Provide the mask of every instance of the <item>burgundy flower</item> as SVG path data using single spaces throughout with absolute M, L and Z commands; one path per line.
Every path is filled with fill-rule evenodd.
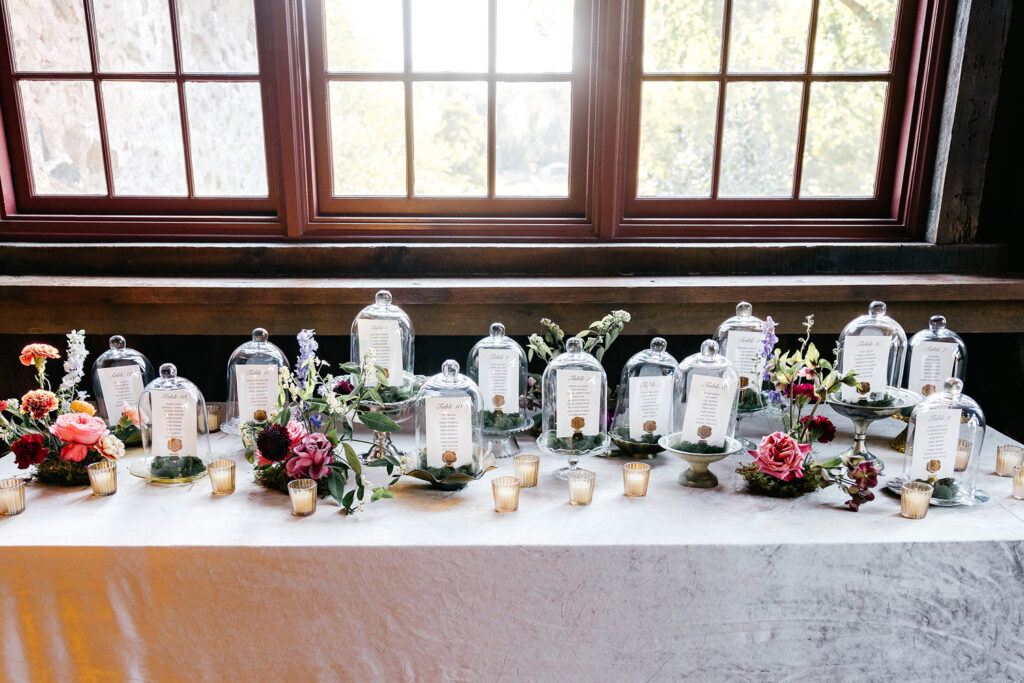
M 289 455 L 291 444 L 291 440 L 285 428 L 278 424 L 271 424 L 260 432 L 256 440 L 257 446 L 261 456 L 266 460 L 273 462 L 280 462 L 286 459 Z
M 40 464 L 45 458 L 48 453 L 48 449 L 43 444 L 43 435 L 39 433 L 32 433 L 23 436 L 11 445 L 11 449 L 15 456 L 15 460 L 19 469 L 26 469 L 31 466 Z
M 822 443 L 827 443 L 835 439 L 836 434 L 836 430 L 834 425 L 829 418 L 821 415 L 809 416 L 802 417 L 800 421 L 804 428 L 804 432 L 811 441 L 815 440 Z
M 323 478 L 330 472 L 331 453 L 333 449 L 331 442 L 321 433 L 307 434 L 294 449 L 294 455 L 286 464 L 286 470 L 290 478 L 308 478 L 316 480 Z
M 792 397 L 795 399 L 800 398 L 815 399 L 814 389 L 814 385 L 811 383 L 802 383 L 793 385 L 792 390 Z
M 350 394 L 354 391 L 354 387 L 352 383 L 345 379 L 341 379 L 334 385 L 333 392 L 338 395 L 346 395 Z
M 878 471 L 869 461 L 864 461 L 850 470 L 850 475 L 862 489 L 874 488 L 878 482 Z

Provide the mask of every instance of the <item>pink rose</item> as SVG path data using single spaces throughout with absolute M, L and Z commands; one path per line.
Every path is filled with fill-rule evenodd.
M 333 447 L 329 440 L 322 433 L 315 433 L 304 436 L 300 442 L 293 450 L 294 456 L 286 462 L 286 471 L 290 478 L 307 478 L 318 480 L 329 474 Z
M 307 436 L 307 431 L 305 427 L 302 423 L 295 420 L 290 420 L 287 425 L 286 428 L 287 435 L 290 441 L 290 448 L 294 449 L 301 441 L 303 437 Z
M 767 474 L 783 481 L 790 481 L 794 479 L 803 477 L 802 469 L 804 457 L 813 447 L 809 444 L 799 444 L 792 436 L 779 432 L 764 436 L 756 451 L 749 451 L 754 457 L 754 464 L 760 472 Z
M 85 458 L 90 447 L 95 447 L 100 438 L 109 433 L 108 429 L 104 421 L 100 418 L 83 413 L 70 413 L 58 416 L 54 424 L 49 427 L 49 431 L 65 444 L 61 451 L 61 457 L 69 461 L 79 462 Z

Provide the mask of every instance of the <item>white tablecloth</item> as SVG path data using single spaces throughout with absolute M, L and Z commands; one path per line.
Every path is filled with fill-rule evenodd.
M 746 495 L 733 458 L 711 466 L 723 483 L 715 490 L 686 489 L 675 482 L 685 464 L 664 453 L 654 460 L 649 494 L 640 500 L 622 496 L 621 458 L 588 458 L 582 465 L 598 474 L 593 505 L 583 508 L 568 506 L 567 486 L 549 475 L 559 462 L 543 457 L 539 487 L 522 491 L 519 512 L 502 516 L 493 512 L 489 479 L 512 471 L 510 460 L 461 492 L 437 492 L 410 478 L 393 487 L 398 499 L 381 501 L 348 518 L 324 500 L 312 518 L 292 518 L 287 496 L 257 488 L 243 463 L 234 496 L 213 497 L 207 480 L 176 489 L 149 485 L 121 470 L 118 495 L 100 500 L 85 490 L 30 486 L 24 515 L 0 519 L 0 680 L 320 679 L 605 680 L 615 677 L 650 680 L 864 679 L 1024 679 L 1024 503 L 1010 498 L 1011 479 L 992 476 L 995 446 L 1010 440 L 990 429 L 983 452 L 981 485 L 993 499 L 972 508 L 932 509 L 921 522 L 901 519 L 898 498 L 883 493 L 855 514 L 842 507 L 844 495 L 833 489 L 789 501 Z M 870 444 L 898 474 L 903 458 L 885 445 L 904 425 L 892 420 L 874 424 Z M 849 421 L 836 416 L 840 437 L 817 453 L 823 458 L 849 445 Z M 241 453 L 238 437 L 212 436 L 215 450 Z M 0 460 L 0 477 L 16 473 L 11 456 Z M 756 436 L 766 429 L 752 420 L 743 431 Z

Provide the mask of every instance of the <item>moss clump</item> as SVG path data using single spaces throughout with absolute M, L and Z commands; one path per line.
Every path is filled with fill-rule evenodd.
M 288 494 L 287 484 L 294 479 L 288 475 L 284 464 L 274 464 L 268 466 L 257 468 L 254 473 L 255 482 L 268 489 Z M 323 498 L 330 494 L 327 484 L 328 477 L 324 477 L 317 481 L 317 494 L 319 498 Z
M 941 500 L 954 500 L 959 492 L 959 488 L 954 478 L 944 478 L 933 482 L 925 480 L 916 480 L 923 483 L 931 483 L 933 486 L 933 492 L 932 497 Z
M 804 477 L 794 479 L 790 481 L 783 481 L 775 477 L 761 472 L 752 462 L 740 467 L 735 471 L 743 476 L 746 481 L 748 492 L 753 494 L 779 498 L 796 498 L 821 488 L 822 480 L 821 467 L 807 466 L 803 469 Z
M 687 453 L 700 454 L 720 454 L 726 452 L 725 446 L 713 446 L 709 444 L 701 442 L 687 442 L 683 441 L 673 446 L 674 450 L 682 451 Z
M 197 476 L 205 472 L 206 468 L 202 460 L 195 456 L 155 456 L 150 468 L 151 476 L 158 479 L 183 479 Z
M 892 407 L 895 403 L 894 397 L 888 396 L 881 399 L 873 400 L 865 399 L 861 399 L 851 404 L 860 407 Z
M 72 462 L 51 454 L 41 463 L 37 465 L 34 474 L 34 478 L 41 483 L 59 486 L 72 487 L 89 485 L 89 480 L 86 468 L 89 464 L 102 461 L 103 457 L 94 451 L 90 451 L 88 455 L 80 462 Z
M 383 385 L 376 388 L 382 403 L 386 404 L 399 403 L 411 398 L 413 394 L 413 384 L 407 384 L 402 386 L 389 386 Z
M 739 399 L 738 408 L 738 412 L 754 412 L 763 409 L 766 404 L 765 397 L 759 390 L 752 388 L 747 388 L 741 391 Z
M 487 430 L 496 431 L 509 431 L 521 429 L 527 421 L 520 413 L 510 413 L 491 411 L 485 411 L 483 414 L 483 428 Z
M 575 434 L 570 437 L 564 438 L 559 438 L 552 435 L 548 436 L 546 444 L 548 448 L 552 450 L 569 451 L 586 451 L 599 449 L 603 447 L 604 443 L 604 439 L 600 434 L 589 436 L 579 434 Z
M 661 434 L 651 434 L 645 433 L 643 437 L 638 442 L 630 437 L 630 431 L 628 427 L 621 427 L 615 430 L 615 435 L 617 439 L 634 443 L 644 444 L 657 445 L 661 437 Z

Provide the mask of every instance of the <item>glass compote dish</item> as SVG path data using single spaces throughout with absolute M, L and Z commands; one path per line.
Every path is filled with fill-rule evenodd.
M 139 399 L 146 385 L 154 379 L 154 369 L 147 357 L 140 352 L 127 346 L 125 338 L 119 334 L 109 338 L 109 349 L 101 354 L 94 363 L 92 373 L 92 385 L 97 401 L 98 414 L 111 426 L 115 425 L 120 421 L 124 405 L 134 411 L 138 406 Z
M 679 483 L 684 486 L 699 488 L 711 488 L 718 485 L 718 478 L 708 469 L 709 465 L 742 450 L 744 446 L 734 437 L 739 393 L 739 375 L 726 357 L 720 354 L 718 343 L 709 338 L 703 342 L 699 353 L 689 356 L 680 363 L 678 372 L 683 391 L 681 431 L 661 437 L 660 444 L 664 449 L 690 463 L 690 468 L 680 474 Z
M 884 471 L 885 463 L 868 449 L 866 439 L 869 426 L 874 421 L 891 417 L 904 410 L 911 409 L 920 402 L 921 397 L 914 392 L 892 386 L 883 386 L 882 388 L 865 394 L 852 401 L 843 400 L 843 391 L 829 396 L 828 405 L 839 414 L 851 419 L 854 425 L 854 444 L 839 455 L 844 458 L 857 456 L 873 462 L 879 472 Z
M 741 300 L 736 307 L 736 314 L 722 322 L 717 329 L 713 338 L 719 345 L 720 352 L 732 363 L 739 377 L 739 389 L 740 393 L 737 414 L 736 436 L 746 449 L 752 450 L 758 446 L 751 440 L 740 435 L 742 420 L 765 410 L 767 406 L 767 399 L 762 387 L 762 376 L 765 360 L 762 354 L 762 343 L 764 336 L 764 321 L 752 314 L 752 304 Z
M 557 479 L 567 480 L 569 471 L 576 469 L 582 456 L 603 454 L 609 448 L 609 437 L 607 431 L 607 378 L 604 369 L 594 356 L 583 350 L 583 340 L 573 336 L 566 343 L 566 351 L 552 360 L 545 369 L 542 379 L 542 432 L 538 440 L 538 447 L 546 454 L 566 457 L 569 465 L 553 472 Z
M 484 442 L 482 429 L 483 419 L 483 404 L 480 392 L 475 382 L 459 372 L 459 363 L 450 359 L 443 363 L 441 372 L 425 382 L 414 400 L 415 424 L 415 468 L 406 474 L 425 481 L 442 490 L 456 490 L 465 487 L 468 482 L 478 479 L 496 464 Z
M 223 432 L 239 435 L 241 424 L 252 421 L 263 422 L 274 412 L 278 403 L 280 386 L 280 367 L 289 368 L 289 362 L 279 347 L 268 341 L 269 335 L 265 328 L 254 328 L 251 334 L 251 339 L 237 347 L 230 356 L 227 366 L 227 402 L 225 412 L 226 421 L 222 426 Z
M 144 456 L 135 459 L 128 469 L 131 474 L 155 483 L 166 484 L 184 484 L 207 476 L 206 465 L 211 461 L 206 406 L 203 395 L 195 384 L 177 374 L 177 368 L 168 362 L 160 367 L 159 376 L 146 386 L 139 400 L 139 416 Z
M 898 494 L 903 483 L 910 481 L 923 481 L 934 485 L 931 505 L 944 506 L 971 505 L 989 500 L 989 495 L 975 486 L 980 466 L 980 456 L 986 428 L 985 416 L 977 402 L 962 393 L 963 381 L 956 377 L 948 377 L 941 390 L 933 392 L 918 404 L 912 413 L 902 475 L 891 479 L 887 487 Z
M 674 357 L 666 351 L 667 343 L 663 338 L 656 337 L 650 342 L 650 347 L 635 354 L 626 362 L 621 375 L 618 398 L 610 436 L 612 442 L 619 450 L 634 457 L 652 458 L 663 450 L 659 442 L 661 436 L 678 430 L 676 405 L 682 402 L 682 385 L 677 372 L 679 364 Z
M 483 400 L 483 433 L 488 437 L 488 444 L 493 455 L 497 458 L 511 457 L 521 452 L 515 434 L 532 427 L 533 419 L 526 414 L 527 366 L 526 354 L 521 345 L 505 334 L 505 326 L 500 323 L 493 323 L 490 328 L 490 334 L 477 342 L 470 352 L 467 361 L 467 373 L 469 378 L 478 384 Z

